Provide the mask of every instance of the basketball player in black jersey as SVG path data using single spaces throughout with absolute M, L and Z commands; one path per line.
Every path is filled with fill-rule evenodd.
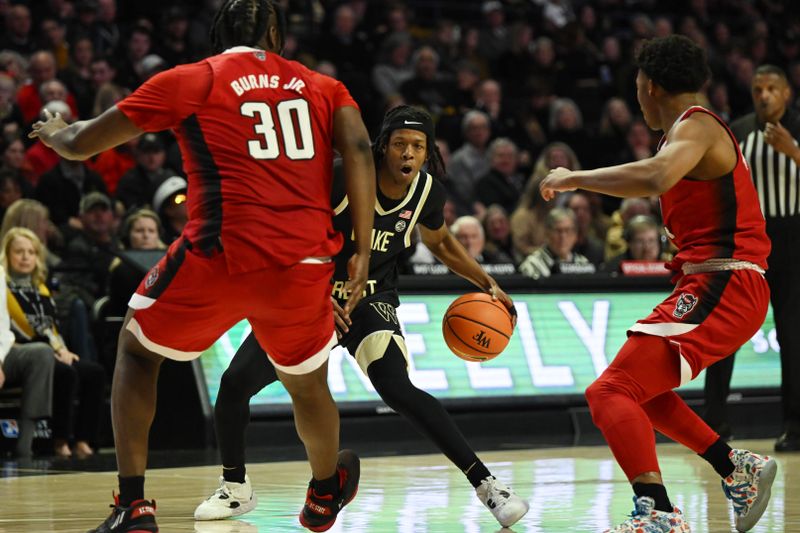
M 427 112 L 407 106 L 400 106 L 388 112 L 373 148 L 378 184 L 368 284 L 363 298 L 346 320 L 342 310 L 348 296 L 344 289 L 347 273 L 346 265 L 352 246 L 352 230 L 343 181 L 335 177 L 332 195 L 335 228 L 345 234 L 345 245 L 337 257 L 332 296 L 339 342 L 356 360 L 386 404 L 406 418 L 433 442 L 467 477 L 480 499 L 504 528 L 513 525 L 528 511 L 528 503 L 495 478 L 478 458 L 439 401 L 413 385 L 408 376 L 407 351 L 396 313 L 399 302 L 397 291 L 397 264 L 400 254 L 411 245 L 411 232 L 418 226 L 424 244 L 448 267 L 503 303 L 515 314 L 511 299 L 468 253 L 450 232 L 444 222 L 443 211 L 446 196 L 442 184 L 421 169 L 424 163 L 434 175 L 443 175 L 445 168 L 435 144 L 433 121 Z M 223 376 L 215 408 L 215 423 L 223 464 L 221 486 L 195 510 L 195 520 L 215 520 L 243 514 L 255 508 L 256 496 L 245 473 L 245 432 L 249 419 L 249 399 L 278 378 L 275 370 L 251 333 L 240 347 Z

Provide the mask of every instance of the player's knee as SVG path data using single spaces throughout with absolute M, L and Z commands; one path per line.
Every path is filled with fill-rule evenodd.
M 373 381 L 376 391 L 387 405 L 398 412 L 402 412 L 405 408 L 407 403 L 411 401 L 418 389 L 416 389 L 406 377 L 399 376 L 392 379 L 374 379 Z

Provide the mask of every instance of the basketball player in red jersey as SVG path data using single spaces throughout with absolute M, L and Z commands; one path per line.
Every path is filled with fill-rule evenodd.
M 332 228 L 330 204 L 334 147 L 342 154 L 356 240 L 355 252 L 348 263 L 352 295 L 360 296 L 366 286 L 375 195 L 375 174 L 369 139 L 355 102 L 342 84 L 280 57 L 283 34 L 280 14 L 270 0 L 226 0 L 214 20 L 211 37 L 218 55 L 156 75 L 123 101 L 99 117 L 68 126 L 57 116 L 34 125 L 33 135 L 68 159 L 84 159 L 130 140 L 145 131 L 174 130 L 180 146 L 189 183 L 188 196 L 189 220 L 181 238 L 171 246 L 165 258 L 149 272 L 131 299 L 120 339 L 112 393 L 112 411 L 121 490 L 110 517 L 92 532 L 157 532 L 154 503 L 143 498 L 149 427 L 154 416 L 158 370 L 163 357 L 186 361 L 197 357 L 231 326 L 246 318 L 292 397 L 297 431 L 306 448 L 313 476 L 302 513 L 306 527 L 319 532 L 331 527 L 339 510 L 356 494 L 359 474 L 358 458 L 351 451 L 339 452 L 339 417 L 326 382 L 328 350 L 336 343 L 333 314 L 329 298 L 334 256 L 342 246 L 342 239 Z M 357 297 L 347 302 L 346 314 L 359 302 Z
M 552 199 L 556 193 L 580 188 L 621 197 L 659 195 L 665 226 L 679 251 L 668 267 L 675 272 L 675 291 L 648 316 L 629 329 L 629 338 L 605 372 L 585 392 L 595 424 L 601 429 L 616 459 L 633 485 L 635 510 L 631 518 L 610 531 L 614 532 L 689 532 L 689 525 L 680 511 L 671 504 L 663 484 L 656 455 L 653 428 L 688 447 L 708 461 L 722 477 L 722 488 L 733 505 L 737 531 L 748 531 L 756 524 L 767 506 L 777 465 L 773 458 L 731 448 L 692 411 L 672 389 L 696 377 L 700 371 L 732 353 L 751 338 L 763 323 L 770 295 L 764 276 L 770 245 L 751 176 L 734 137 L 723 121 L 699 105 L 698 93 L 710 75 L 703 50 L 683 36 L 672 36 L 645 42 L 638 55 L 637 95 L 645 120 L 651 128 L 665 132 L 656 155 L 646 160 L 588 171 L 553 170 L 540 185 L 543 198 Z

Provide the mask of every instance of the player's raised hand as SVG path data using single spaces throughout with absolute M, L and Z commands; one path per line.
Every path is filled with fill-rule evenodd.
M 512 326 L 516 326 L 517 320 L 517 313 L 513 301 L 510 296 L 501 289 L 494 279 L 487 292 L 491 295 L 493 300 L 498 300 L 506 306 L 512 318 Z
M 571 179 L 572 171 L 563 167 L 559 167 L 550 171 L 540 185 L 540 191 L 544 200 L 548 201 L 553 199 L 557 193 L 571 191 L 577 188 L 571 184 Z
M 52 148 L 52 144 L 51 139 L 57 132 L 69 126 L 62 118 L 60 113 L 53 114 L 48 110 L 44 109 L 45 121 L 38 121 L 33 124 L 32 130 L 29 134 L 29 138 L 38 138 L 47 146 Z
M 345 292 L 349 295 L 348 300 L 344 308 L 344 314 L 349 320 L 349 316 L 362 297 L 368 281 L 369 261 L 369 255 L 356 253 L 348 260 L 348 272 L 349 278 L 345 285 Z

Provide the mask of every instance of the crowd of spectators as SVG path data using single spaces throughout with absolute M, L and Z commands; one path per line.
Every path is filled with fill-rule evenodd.
M 656 198 L 621 200 L 581 191 L 544 202 L 537 187 L 552 167 L 589 168 L 651 157 L 659 139 L 641 119 L 635 93 L 633 54 L 642 40 L 681 32 L 706 49 L 713 76 L 705 91 L 708 107 L 728 122 L 751 111 L 750 84 L 755 66 L 770 62 L 785 69 L 795 90 L 800 89 L 800 12 L 793 3 L 774 0 L 507 0 L 503 1 L 393 0 L 283 1 L 289 26 L 283 55 L 343 81 L 359 104 L 368 127 L 375 132 L 385 111 L 401 103 L 425 107 L 436 118 L 437 142 L 448 170 L 441 178 L 449 194 L 444 219 L 471 254 L 495 274 L 516 273 L 538 279 L 559 274 L 600 272 L 643 273 L 624 266 L 634 261 L 657 262 L 670 258 Z M 28 228 L 40 246 L 62 342 L 82 360 L 114 359 L 91 336 L 92 311 L 110 295 L 111 309 L 120 314 L 142 271 L 137 264 L 124 260 L 123 249 L 160 250 L 178 237 L 186 221 L 186 187 L 180 155 L 171 132 L 152 133 L 84 162 L 67 161 L 26 135 L 45 109 L 60 113 L 67 122 L 97 116 L 154 75 L 177 64 L 199 60 L 209 54 L 208 30 L 220 1 L 0 0 L 0 194 L 1 238 L 17 227 Z M 405 273 L 445 272 L 420 242 L 410 251 Z

